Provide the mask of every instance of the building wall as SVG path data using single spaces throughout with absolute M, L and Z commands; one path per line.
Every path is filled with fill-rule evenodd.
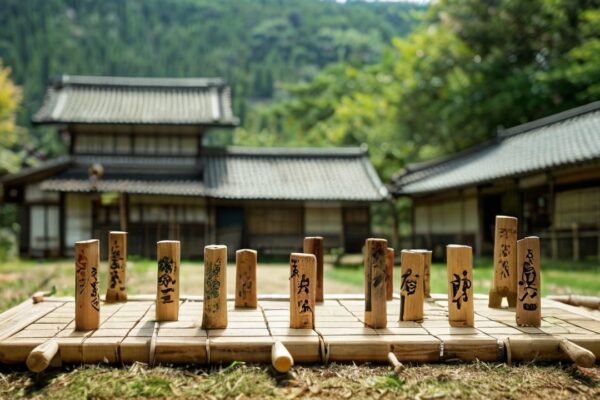
M 58 193 L 42 192 L 38 184 L 28 185 L 25 189 L 25 197 L 26 211 L 29 215 L 29 219 L 30 225 L 28 231 L 28 237 L 23 239 L 28 241 L 28 253 L 33 256 L 55 256 L 59 254 L 60 240 L 60 209 L 59 205 L 60 197 Z
M 73 246 L 76 241 L 86 240 L 91 238 L 92 228 L 92 204 L 90 196 L 86 194 L 68 193 L 65 196 L 65 254 L 73 254 Z
M 479 228 L 478 205 L 477 197 L 471 196 L 462 198 L 452 198 L 436 202 L 428 201 L 420 203 L 417 199 L 414 204 L 414 227 L 415 247 L 433 249 L 435 258 L 443 258 L 446 244 L 457 243 L 475 245 L 475 239 Z

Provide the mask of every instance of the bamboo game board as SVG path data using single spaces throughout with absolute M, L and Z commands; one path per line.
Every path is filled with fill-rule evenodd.
M 399 321 L 400 303 L 398 296 L 387 302 L 388 323 L 386 329 L 373 329 L 365 326 L 363 319 L 365 305 L 364 296 L 339 295 L 325 296 L 325 301 L 316 305 L 314 329 L 289 329 L 289 296 L 259 296 L 257 309 L 235 309 L 232 297 L 228 301 L 228 325 L 227 329 L 205 330 L 200 327 L 203 309 L 202 297 L 182 296 L 180 300 L 179 320 L 172 322 L 155 322 L 155 296 L 135 296 L 123 303 L 101 304 L 99 329 L 88 331 L 76 331 L 74 298 L 49 298 L 34 305 L 30 300 L 0 314 L 0 362 L 7 364 L 24 364 L 33 349 L 54 338 L 59 348 L 52 360 L 52 366 L 64 363 L 173 363 L 216 364 L 237 361 L 265 363 L 272 362 L 273 343 L 281 341 L 296 363 L 360 362 L 386 362 L 391 351 L 401 362 L 436 362 L 454 360 L 510 361 L 515 360 L 575 360 L 566 347 L 576 344 L 600 357 L 600 319 L 582 309 L 543 298 L 542 324 L 539 328 L 516 326 L 514 308 L 489 308 L 487 296 L 474 296 L 475 327 L 451 328 L 448 321 L 447 295 L 435 295 L 425 301 L 423 322 Z

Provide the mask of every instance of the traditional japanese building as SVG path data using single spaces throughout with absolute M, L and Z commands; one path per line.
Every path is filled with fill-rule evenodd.
M 405 196 L 412 198 L 412 247 L 434 248 L 437 258 L 442 257 L 446 243 L 462 243 L 472 245 L 478 254 L 488 254 L 492 252 L 495 215 L 501 214 L 519 217 L 519 236 L 536 235 L 541 237 L 544 256 L 553 258 L 600 259 L 600 101 L 498 132 L 496 140 L 445 158 L 408 166 L 393 179 L 392 192 L 396 197 Z
M 249 246 L 263 253 L 284 253 L 301 250 L 304 235 L 325 235 L 327 247 L 352 252 L 359 251 L 370 230 L 370 204 L 385 199 L 388 193 L 369 161 L 366 150 L 359 148 L 312 149 L 306 148 L 213 148 L 203 146 L 203 136 L 210 128 L 233 128 L 239 121 L 232 113 L 229 87 L 221 79 L 176 79 L 62 76 L 49 86 L 42 107 L 33 117 L 34 124 L 54 125 L 68 146 L 68 155 L 1 178 L 3 201 L 18 204 L 21 224 L 20 254 L 32 256 L 52 256 L 70 254 L 75 241 L 90 238 L 106 239 L 108 230 L 128 230 L 130 255 L 153 256 L 156 250 L 156 241 L 166 239 L 182 240 L 182 257 L 200 257 L 206 243 L 226 243 L 231 250 Z

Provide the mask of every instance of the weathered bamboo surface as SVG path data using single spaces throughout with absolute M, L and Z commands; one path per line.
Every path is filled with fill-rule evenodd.
M 400 300 L 397 293 L 387 309 L 387 327 L 374 329 L 364 325 L 364 297 L 357 295 L 325 296 L 324 302 L 316 304 L 314 329 L 289 329 L 289 296 L 259 296 L 257 309 L 235 308 L 233 296 L 227 301 L 228 321 L 227 329 L 201 329 L 203 304 L 201 296 L 181 296 L 179 303 L 179 317 L 177 321 L 155 322 L 155 296 L 130 296 L 126 303 L 100 304 L 100 329 L 89 331 L 75 331 L 75 304 L 73 298 L 46 298 L 44 302 L 35 304 L 30 300 L 0 315 L 0 362 L 8 364 L 24 364 L 35 348 L 53 339 L 60 347 L 52 363 L 70 364 L 107 362 L 117 364 L 138 362 L 149 363 L 178 363 L 209 364 L 228 363 L 235 360 L 264 363 L 272 363 L 274 343 L 281 342 L 295 363 L 360 362 L 388 362 L 391 351 L 399 362 L 436 362 L 450 360 L 518 361 L 523 360 L 556 360 L 589 362 L 589 355 L 580 349 L 586 349 L 598 358 L 600 354 L 600 318 L 584 310 L 543 298 L 541 327 L 520 327 L 516 325 L 514 309 L 488 307 L 487 296 L 474 296 L 474 327 L 451 327 L 448 321 L 447 295 L 434 295 L 425 301 L 423 321 L 399 321 Z M 51 351 L 44 358 L 44 366 L 53 355 Z M 571 347 L 563 338 L 576 345 Z

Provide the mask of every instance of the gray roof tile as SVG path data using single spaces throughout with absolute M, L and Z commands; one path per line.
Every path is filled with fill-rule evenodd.
M 31 120 L 35 123 L 83 123 L 106 124 L 155 124 L 178 125 L 220 125 L 229 126 L 236 125 L 238 121 L 231 109 L 230 89 L 221 79 L 191 78 L 137 78 L 115 77 L 63 76 L 48 87 L 43 105 Z
M 492 181 L 496 179 L 525 175 L 554 168 L 576 164 L 600 161 L 600 101 L 510 129 L 499 135 L 497 141 L 442 159 L 424 163 L 408 168 L 392 180 L 393 191 L 396 195 L 409 194 L 421 194 L 463 187 Z
M 82 192 L 92 191 L 87 175 L 89 164 L 98 163 L 103 165 L 105 173 L 98 183 L 97 190 L 101 192 L 122 192 L 142 194 L 162 194 L 200 196 L 223 199 L 346 201 L 377 201 L 385 199 L 388 194 L 363 149 L 327 149 L 239 148 L 232 147 L 224 149 L 207 149 L 201 158 L 174 158 L 110 156 L 105 157 L 75 156 L 69 169 L 42 182 L 42 188 L 49 191 Z M 149 164 L 159 168 L 148 169 Z

